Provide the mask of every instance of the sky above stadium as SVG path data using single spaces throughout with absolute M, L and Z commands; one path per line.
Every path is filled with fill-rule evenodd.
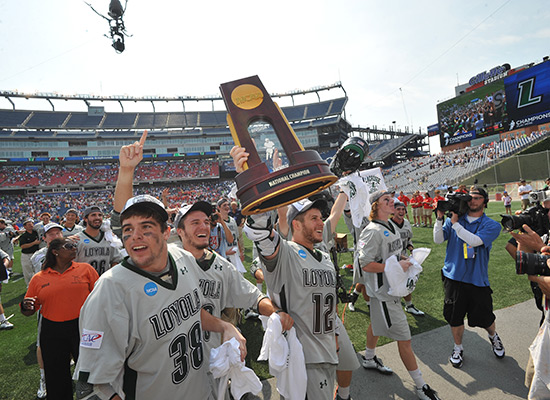
M 515 67 L 537 61 L 550 54 L 550 10 L 545 0 L 462 1 L 458 2 L 420 0 L 416 1 L 290 1 L 264 2 L 247 0 L 235 2 L 213 0 L 209 1 L 129 0 L 124 20 L 131 37 L 126 38 L 126 51 L 117 55 L 104 35 L 108 30 L 108 22 L 95 14 L 83 1 L 49 0 L 0 0 L 0 90 L 17 90 L 21 92 L 55 92 L 62 94 L 126 95 L 139 96 L 219 95 L 220 83 L 258 74 L 271 94 L 326 85 L 341 81 L 349 98 L 345 114 L 353 126 L 412 127 L 417 131 L 437 122 L 436 103 L 454 97 L 454 86 L 467 82 L 474 75 L 505 63 Z M 91 4 L 100 12 L 107 13 L 109 0 L 90 0 Z M 5 100 L 0 100 L 0 108 L 12 108 Z

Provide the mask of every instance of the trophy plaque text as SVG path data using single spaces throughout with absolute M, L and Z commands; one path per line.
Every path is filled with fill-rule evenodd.
M 241 202 L 243 215 L 249 215 L 268 211 L 294 202 L 318 192 L 334 183 L 338 178 L 330 172 L 328 165 L 315 150 L 305 150 L 278 105 L 272 100 L 257 75 L 235 81 L 222 84 L 220 88 L 228 112 L 227 119 L 235 144 L 244 147 L 249 154 L 248 161 L 244 166 L 245 170 L 236 176 L 237 196 Z M 262 162 L 248 130 L 249 125 L 262 121 L 271 125 L 288 158 L 289 166 L 283 169 L 270 172 L 266 163 Z

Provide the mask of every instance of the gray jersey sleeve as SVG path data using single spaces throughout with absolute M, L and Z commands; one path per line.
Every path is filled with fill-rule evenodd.
M 45 256 L 47 252 L 47 247 L 45 247 L 35 252 L 31 257 L 31 262 L 35 273 L 39 272 L 42 268 L 42 266 Z
M 91 346 L 85 347 L 81 344 L 80 350 L 81 354 L 74 372 L 74 379 L 94 384 L 106 384 L 116 382 L 124 369 L 124 363 L 127 356 L 127 349 L 131 348 L 130 316 L 124 300 L 124 292 L 115 288 L 111 281 L 105 279 L 96 281 L 95 290 L 89 295 L 81 310 L 80 331 L 84 342 Z M 101 339 L 94 342 L 94 335 Z M 81 375 L 79 371 L 85 371 L 85 375 Z
M 372 262 L 376 262 L 380 263 L 383 262 L 381 255 L 381 251 L 382 241 L 380 235 L 376 234 L 376 230 L 372 230 L 364 229 L 359 238 L 356 251 L 358 252 L 359 265 L 361 268 L 367 265 Z
M 228 263 L 228 269 L 230 272 L 228 275 L 228 287 L 223 289 L 226 296 L 225 303 L 225 307 L 246 308 L 253 308 L 257 310 L 259 301 L 266 296 L 255 286 L 250 282 L 239 272 L 238 272 L 234 266 Z

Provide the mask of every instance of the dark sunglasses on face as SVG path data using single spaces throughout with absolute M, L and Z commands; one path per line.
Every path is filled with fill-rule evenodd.
M 67 250 L 72 250 L 77 248 L 77 245 L 73 243 L 69 242 L 66 243 L 61 247 Z

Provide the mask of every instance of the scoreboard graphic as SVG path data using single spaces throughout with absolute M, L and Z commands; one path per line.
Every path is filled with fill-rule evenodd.
M 447 146 L 516 129 L 550 122 L 550 61 L 545 61 L 535 66 L 517 71 L 512 70 L 485 81 L 484 84 L 476 83 L 475 88 L 469 88 L 461 95 L 437 105 L 440 139 L 441 147 Z

